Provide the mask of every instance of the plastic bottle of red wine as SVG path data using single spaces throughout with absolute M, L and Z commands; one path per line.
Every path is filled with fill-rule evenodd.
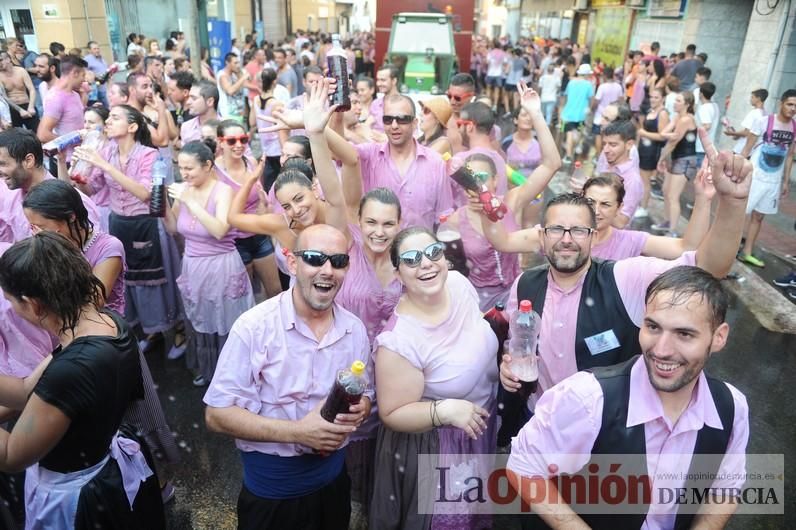
M 541 317 L 532 308 L 532 303 L 528 300 L 521 300 L 518 312 L 514 313 L 509 323 L 510 332 L 509 353 L 512 358 L 510 367 L 513 374 L 518 377 L 523 387 L 518 391 L 525 399 L 537 391 L 538 375 L 537 343 L 540 329 Z
M 343 369 L 338 371 L 336 379 L 331 391 L 324 405 L 321 410 L 320 415 L 328 422 L 333 423 L 337 414 L 344 413 L 349 413 L 349 406 L 359 402 L 366 387 L 366 381 L 364 376 L 365 364 L 361 361 L 355 361 L 349 369 Z
M 334 93 L 330 95 L 330 104 L 335 105 L 339 105 L 335 112 L 342 112 L 350 110 L 351 106 L 350 98 L 347 60 L 345 52 L 341 45 L 339 34 L 332 34 L 332 48 L 327 54 L 327 62 L 329 73 L 329 77 L 333 77 L 336 81 L 336 88 Z
M 168 204 L 166 194 L 165 185 L 165 181 L 167 173 L 166 163 L 162 158 L 158 158 L 153 166 L 152 173 L 152 186 L 149 207 L 149 215 L 152 217 L 165 217 L 166 209 Z

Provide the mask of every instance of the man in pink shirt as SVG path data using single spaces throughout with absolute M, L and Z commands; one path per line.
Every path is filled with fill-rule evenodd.
M 219 120 L 217 112 L 219 93 L 216 85 L 206 80 L 202 80 L 191 87 L 188 98 L 187 105 L 189 111 L 194 118 L 183 123 L 180 129 L 180 137 L 182 145 L 202 138 L 201 130 L 203 124 L 210 120 Z
M 696 265 L 719 278 L 726 276 L 733 262 L 740 240 L 751 172 L 750 164 L 740 156 L 725 152 L 712 157 L 713 163 L 711 170 L 718 198 L 718 207 L 715 220 L 696 252 L 686 252 L 679 259 L 671 261 L 641 256 L 616 262 L 591 259 L 590 254 L 596 215 L 585 196 L 565 194 L 551 200 L 545 213 L 540 243 L 550 265 L 532 269 L 521 275 L 512 287 L 508 305 L 509 311 L 515 311 L 520 300 L 529 299 L 541 317 L 539 344 L 539 389 L 535 397 L 580 370 L 616 364 L 627 360 L 638 352 L 638 333 L 642 323 L 644 307 L 644 294 L 649 284 L 662 272 L 679 265 Z M 515 392 L 521 385 L 511 371 L 511 352 L 503 356 L 501 367 L 501 381 L 506 391 Z
M 739 491 L 745 483 L 746 460 L 745 455 L 749 434 L 748 406 L 745 397 L 735 387 L 707 376 L 703 370 L 712 353 L 723 350 L 730 330 L 725 318 L 729 298 L 718 280 L 699 268 L 683 266 L 667 271 L 653 281 L 647 289 L 644 323 L 639 335 L 640 354 L 621 365 L 577 373 L 551 388 L 537 403 L 535 415 L 514 439 L 507 467 L 516 474 L 510 480 L 519 486 L 519 476 L 542 479 L 536 483 L 546 485 L 547 496 L 538 494 L 531 505 L 534 512 L 553 528 L 608 528 L 617 529 L 724 528 L 737 505 L 726 500 L 717 504 L 705 499 L 709 509 L 694 515 L 701 502 L 680 506 L 663 494 L 686 487 L 687 498 L 710 487 L 719 494 L 731 487 Z M 576 473 L 596 455 L 598 459 L 606 456 L 626 468 L 617 476 L 646 475 L 651 478 L 651 503 L 633 505 L 626 503 L 596 516 L 564 502 L 550 503 L 558 494 L 557 485 L 548 479 Z M 609 507 L 604 499 L 588 502 Z M 610 471 L 603 471 L 599 476 L 602 481 Z M 718 477 L 714 480 L 686 477 Z M 611 467 L 599 465 L 600 471 Z
M 398 86 L 400 75 L 400 71 L 395 65 L 385 64 L 377 71 L 376 78 L 376 84 L 378 89 L 378 93 L 384 95 L 380 98 L 378 98 L 373 101 L 370 108 L 370 115 L 373 119 L 372 128 L 377 131 L 385 132 L 386 127 L 383 122 L 382 117 L 384 113 L 384 105 L 387 97 L 400 94 Z
M 304 230 L 298 238 L 294 252 L 287 255 L 289 271 L 297 279 L 294 287 L 244 313 L 233 326 L 221 353 L 214 377 L 204 398 L 208 429 L 235 437 L 243 462 L 243 485 L 238 502 L 238 529 L 320 528 L 348 528 L 350 515 L 350 482 L 345 467 L 345 447 L 349 436 L 369 415 L 373 396 L 373 366 L 366 328 L 358 318 L 334 302 L 348 268 L 347 241 L 341 232 L 327 225 L 314 225 Z M 338 413 L 333 424 L 321 417 L 320 411 L 335 381 L 337 370 L 350 367 L 354 361 L 363 361 L 368 367 L 368 388 L 358 404 L 351 405 L 347 413 Z
M 614 219 L 613 226 L 617 228 L 624 228 L 628 226 L 633 218 L 643 194 L 643 182 L 641 178 L 638 157 L 634 161 L 630 156 L 631 151 L 635 144 L 636 129 L 631 121 L 614 121 L 602 128 L 603 151 L 608 167 L 606 171 L 614 173 L 622 179 L 625 190 L 625 194 L 621 210 Z
M 421 226 L 432 229 L 441 214 L 451 212 L 453 205 L 452 194 L 445 164 L 439 154 L 419 144 L 413 137 L 416 126 L 415 106 L 411 99 L 401 94 L 385 97 L 383 121 L 388 138 L 387 143 L 366 143 L 353 146 L 327 126 L 327 138 L 334 155 L 345 163 L 351 165 L 359 163 L 361 167 L 364 193 L 378 187 L 390 188 L 399 198 L 402 206 L 404 226 Z
M 44 112 L 36 134 L 43 144 L 59 136 L 82 129 L 84 122 L 83 118 L 84 102 L 79 91 L 85 80 L 85 71 L 87 64 L 83 59 L 69 55 L 64 58 L 60 64 L 61 76 L 48 91 L 48 97 Z M 67 161 L 71 158 L 72 147 L 66 151 Z
M 0 213 L 0 241 L 13 243 L 31 236 L 31 229 L 23 210 L 22 203 L 25 196 L 30 189 L 45 180 L 54 178 L 43 165 L 43 156 L 42 145 L 33 132 L 22 128 L 14 128 L 0 132 Z M 100 226 L 98 209 L 92 200 L 81 193 L 81 197 L 88 212 L 89 218 L 96 228 Z

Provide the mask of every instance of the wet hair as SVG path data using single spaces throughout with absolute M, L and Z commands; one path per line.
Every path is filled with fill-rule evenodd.
M 609 187 L 613 189 L 616 195 L 616 200 L 619 205 L 623 202 L 625 195 L 625 188 L 622 180 L 612 173 L 602 173 L 597 176 L 587 179 L 583 186 L 583 195 L 585 196 L 588 189 L 595 186 L 604 187 Z
M 128 124 L 137 124 L 138 128 L 134 134 L 134 140 L 143 145 L 149 147 L 153 147 L 151 136 L 146 120 L 143 114 L 132 106 L 125 104 L 115 106 L 123 110 L 127 116 L 127 120 Z
M 151 79 L 144 72 L 139 71 L 135 72 L 131 72 L 126 79 L 128 87 L 128 91 L 131 88 L 137 88 L 138 80 L 141 79 Z
M 86 69 L 88 66 L 87 62 L 81 58 L 72 55 L 68 55 L 60 61 L 60 71 L 63 76 L 67 76 L 75 69 Z
M 245 134 L 246 130 L 245 127 L 239 122 L 235 120 L 227 119 L 220 122 L 217 127 L 217 135 L 220 137 L 226 136 L 226 131 L 233 128 L 237 128 L 242 129 Z
M 174 80 L 178 89 L 183 90 L 190 90 L 195 82 L 194 76 L 190 72 L 176 71 L 170 75 L 170 79 Z
M 358 216 L 362 217 L 362 212 L 366 204 L 371 201 L 375 201 L 387 205 L 394 206 L 397 210 L 397 217 L 399 222 L 401 218 L 402 212 L 400 201 L 396 194 L 390 189 L 383 187 L 379 187 L 371 190 L 361 197 L 358 209 Z
M 160 56 L 156 56 L 150 55 L 151 56 L 146 56 L 144 60 L 144 70 L 148 70 L 150 66 L 154 63 L 158 62 L 162 64 L 163 64 L 164 60 Z
M 376 87 L 374 79 L 370 77 L 363 74 L 360 74 L 356 79 L 354 87 L 355 85 L 361 82 L 365 82 L 369 89 L 374 90 L 375 90 Z
M 66 49 L 64 45 L 58 42 L 54 41 L 49 44 L 49 49 L 51 54 L 55 56 L 59 55 L 59 53 L 64 52 L 65 52 Z
M 606 80 L 614 81 L 614 69 L 610 66 L 606 66 L 603 71 L 603 75 Z
M 714 331 L 725 321 L 727 309 L 729 304 L 729 296 L 718 279 L 708 272 L 695 266 L 687 266 L 683 265 L 672 268 L 661 274 L 652 281 L 646 291 L 644 303 L 648 305 L 658 294 L 669 291 L 672 295 L 670 306 L 685 304 L 693 295 L 699 295 L 701 302 L 707 302 L 709 315 L 711 320 L 711 327 Z
M 295 157 L 292 157 L 285 161 L 285 163 L 280 170 L 286 170 L 290 169 L 297 170 L 301 172 L 306 176 L 308 180 L 312 181 L 315 177 L 314 169 L 307 160 Z
M 752 91 L 752 95 L 759 99 L 763 104 L 767 99 L 769 94 L 767 90 L 765 89 L 759 89 Z
M 39 302 L 47 312 L 62 321 L 59 333 L 75 330 L 84 307 L 91 304 L 98 311 L 105 302 L 105 288 L 101 281 L 94 275 L 91 267 L 83 255 L 81 250 L 63 236 L 49 231 L 43 231 L 11 246 L 0 258 L 0 289 L 18 299 L 25 297 Z
M 414 102 L 409 96 L 402 94 L 394 94 L 385 97 L 384 102 L 385 107 L 388 102 L 392 104 L 402 102 L 408 103 L 409 107 L 411 110 L 411 116 L 416 118 L 416 111 Z
M 697 48 L 696 45 L 692 43 L 693 44 L 688 44 L 685 51 L 693 55 L 694 54 L 695 54 Z
M 238 58 L 238 57 L 235 53 L 229 52 L 224 56 L 224 62 L 225 64 L 229 64 L 233 59 Z
M 209 98 L 213 98 L 213 107 L 216 111 L 218 109 L 219 99 L 219 92 L 216 84 L 206 80 L 201 80 L 193 86 L 199 86 L 199 94 L 206 102 Z
M 315 74 L 320 76 L 323 77 L 323 72 L 320 67 L 314 65 L 308 67 L 304 69 L 304 71 L 302 75 L 303 79 L 306 80 L 309 73 L 310 74 Z
M 694 104 L 695 102 L 693 93 L 687 90 L 680 93 L 686 105 L 686 109 L 689 114 L 694 114 Z
M 312 160 L 312 154 L 310 142 L 307 136 L 303 135 L 296 135 L 288 137 L 286 142 L 293 143 L 302 146 L 302 154 L 307 160 Z
M 783 103 L 788 99 L 794 97 L 796 97 L 796 89 L 789 89 L 784 91 L 780 99 Z
M 181 148 L 180 153 L 190 155 L 193 157 L 203 166 L 209 162 L 211 162 L 211 168 L 213 167 L 215 158 L 216 142 L 211 139 L 205 139 L 192 141 L 186 144 Z
M 476 101 L 476 102 L 469 103 L 462 108 L 461 113 L 462 119 L 466 119 L 474 121 L 476 131 L 486 134 L 490 134 L 495 124 L 495 115 L 489 107 L 484 103 Z
M 131 33 L 127 36 L 127 40 L 128 44 L 132 43 L 137 39 L 138 35 L 135 33 Z
M 497 175 L 497 168 L 493 159 L 489 156 L 485 154 L 481 153 L 476 153 L 471 155 L 466 158 L 465 162 L 469 164 L 471 162 L 482 162 L 488 164 L 493 178 Z
M 617 101 L 608 105 L 609 106 L 614 106 L 617 110 L 617 116 L 615 121 L 628 121 L 632 119 L 633 115 L 631 110 L 629 106 L 623 102 Z
M 377 71 L 389 71 L 390 79 L 398 79 L 400 75 L 400 69 L 396 66 L 392 64 L 383 64 Z
M 127 60 L 128 66 L 128 70 L 132 70 L 138 67 L 142 63 L 143 59 L 142 55 L 136 54 L 131 54 L 133 55 L 128 55 Z
M 118 87 L 119 91 L 125 98 L 129 98 L 129 87 L 127 83 L 125 82 L 116 82 L 111 85 Z
M 398 269 L 400 261 L 399 257 L 400 253 L 399 249 L 404 240 L 412 236 L 422 234 L 429 235 L 435 242 L 439 241 L 433 232 L 427 228 L 419 226 L 414 226 L 403 229 L 399 232 L 393 240 L 390 249 L 390 259 L 392 264 L 395 269 Z
M 616 121 L 609 123 L 602 127 L 601 134 L 604 138 L 606 136 L 619 135 L 625 142 L 636 139 L 636 126 L 629 120 L 621 120 L 617 119 Z
M 662 79 L 665 77 L 666 73 L 665 67 L 663 61 L 659 59 L 656 59 L 651 62 L 652 63 L 654 72 L 658 79 Z
M 450 83 L 448 83 L 452 86 L 467 86 L 471 88 L 471 89 L 475 87 L 475 82 L 472 76 L 468 73 L 456 73 L 451 79 Z
M 273 188 L 275 195 L 283 186 L 290 184 L 295 184 L 308 189 L 312 189 L 312 180 L 307 178 L 307 175 L 299 169 L 289 168 L 281 171 L 275 180 Z
M 86 244 L 88 236 L 93 230 L 93 223 L 89 220 L 87 210 L 78 191 L 71 185 L 65 181 L 54 179 L 49 179 L 33 187 L 26 195 L 23 201 L 23 208 L 32 210 L 47 219 L 65 222 L 69 229 L 70 236 L 77 241 L 81 249 Z
M 701 52 L 695 55 L 701 60 L 703 64 L 706 64 L 708 60 L 708 54 L 704 52 Z
M 590 224 L 591 228 L 596 228 L 596 213 L 590 202 L 586 197 L 579 193 L 570 192 L 558 195 L 554 197 L 547 203 L 543 220 L 546 225 L 547 213 L 552 207 L 560 205 L 571 205 L 584 207 L 588 210 L 590 217 Z
M 271 68 L 265 68 L 262 72 L 260 77 L 262 92 L 269 92 L 273 87 L 276 81 L 277 77 L 276 71 Z
M 678 92 L 680 89 L 680 81 L 677 77 L 671 76 L 666 80 L 666 88 L 671 92 Z
M 712 72 L 710 68 L 708 67 L 702 66 L 697 69 L 696 74 L 701 76 L 705 78 L 705 82 L 711 78 Z
M 43 163 L 43 155 L 42 144 L 33 131 L 21 128 L 13 128 L 0 132 L 0 148 L 6 149 L 10 157 L 20 164 L 23 162 L 27 155 L 33 154 L 36 168 L 42 167 Z
M 709 100 L 712 98 L 716 91 L 716 87 L 714 83 L 707 81 L 709 82 L 702 83 L 699 88 L 700 94 L 704 97 Z

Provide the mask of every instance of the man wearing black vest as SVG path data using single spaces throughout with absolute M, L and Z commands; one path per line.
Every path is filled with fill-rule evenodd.
M 515 437 L 507 466 L 514 474 L 509 479 L 535 512 L 523 521 L 524 528 L 613 529 L 723 528 L 735 510 L 738 495 L 722 493 L 743 488 L 746 463 L 745 453 L 749 434 L 748 406 L 745 397 L 734 387 L 704 375 L 703 368 L 713 352 L 720 351 L 726 344 L 730 326 L 724 321 L 729 298 L 718 280 L 698 267 L 680 266 L 659 275 L 646 290 L 644 322 L 639 334 L 641 355 L 615 366 L 580 372 L 549 389 L 537 403 L 534 416 Z M 600 516 L 558 498 L 558 487 L 568 483 L 554 479 L 584 469 L 603 480 L 613 472 L 603 459 L 597 473 L 588 468 L 602 458 L 640 470 L 651 478 L 651 494 L 647 500 L 622 502 L 612 506 L 603 496 L 611 494 L 601 486 L 569 499 L 602 507 Z M 722 497 L 722 504 L 693 499 L 696 492 L 703 496 L 711 487 Z M 533 480 L 538 488 L 532 493 L 519 477 Z M 627 469 L 617 472 L 620 477 L 638 473 Z M 672 502 L 679 498 L 687 499 L 688 505 Z
M 541 317 L 539 345 L 539 382 L 536 399 L 547 389 L 580 370 L 612 365 L 628 360 L 639 351 L 638 335 L 644 313 L 644 293 L 653 279 L 663 272 L 679 265 L 695 265 L 719 278 L 726 276 L 734 260 L 740 239 L 750 182 L 751 165 L 743 158 L 728 152 L 717 154 L 711 144 L 707 152 L 713 152 L 711 172 L 718 199 L 715 221 L 696 251 L 684 253 L 680 258 L 671 261 L 648 257 L 636 257 L 616 262 L 591 259 L 590 250 L 595 224 L 595 212 L 584 197 L 576 194 L 565 194 L 552 199 L 548 205 L 540 235 L 541 246 L 550 264 L 529 270 L 520 276 L 512 287 L 508 307 L 512 311 L 516 310 L 519 301 L 529 299 Z M 511 357 L 506 353 L 501 364 L 501 383 L 507 391 L 514 392 L 521 386 L 510 370 Z

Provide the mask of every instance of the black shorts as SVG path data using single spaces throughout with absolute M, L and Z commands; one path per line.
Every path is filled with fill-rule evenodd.
M 504 90 L 507 92 L 518 92 L 517 85 L 513 84 L 505 84 L 504 86 Z
M 583 126 L 584 122 L 566 122 L 564 123 L 563 132 L 566 133 L 570 131 L 577 130 L 578 130 Z
M 270 237 L 263 235 L 253 235 L 248 237 L 235 240 L 235 245 L 245 265 L 247 265 L 256 259 L 261 259 L 273 254 L 274 248 Z

